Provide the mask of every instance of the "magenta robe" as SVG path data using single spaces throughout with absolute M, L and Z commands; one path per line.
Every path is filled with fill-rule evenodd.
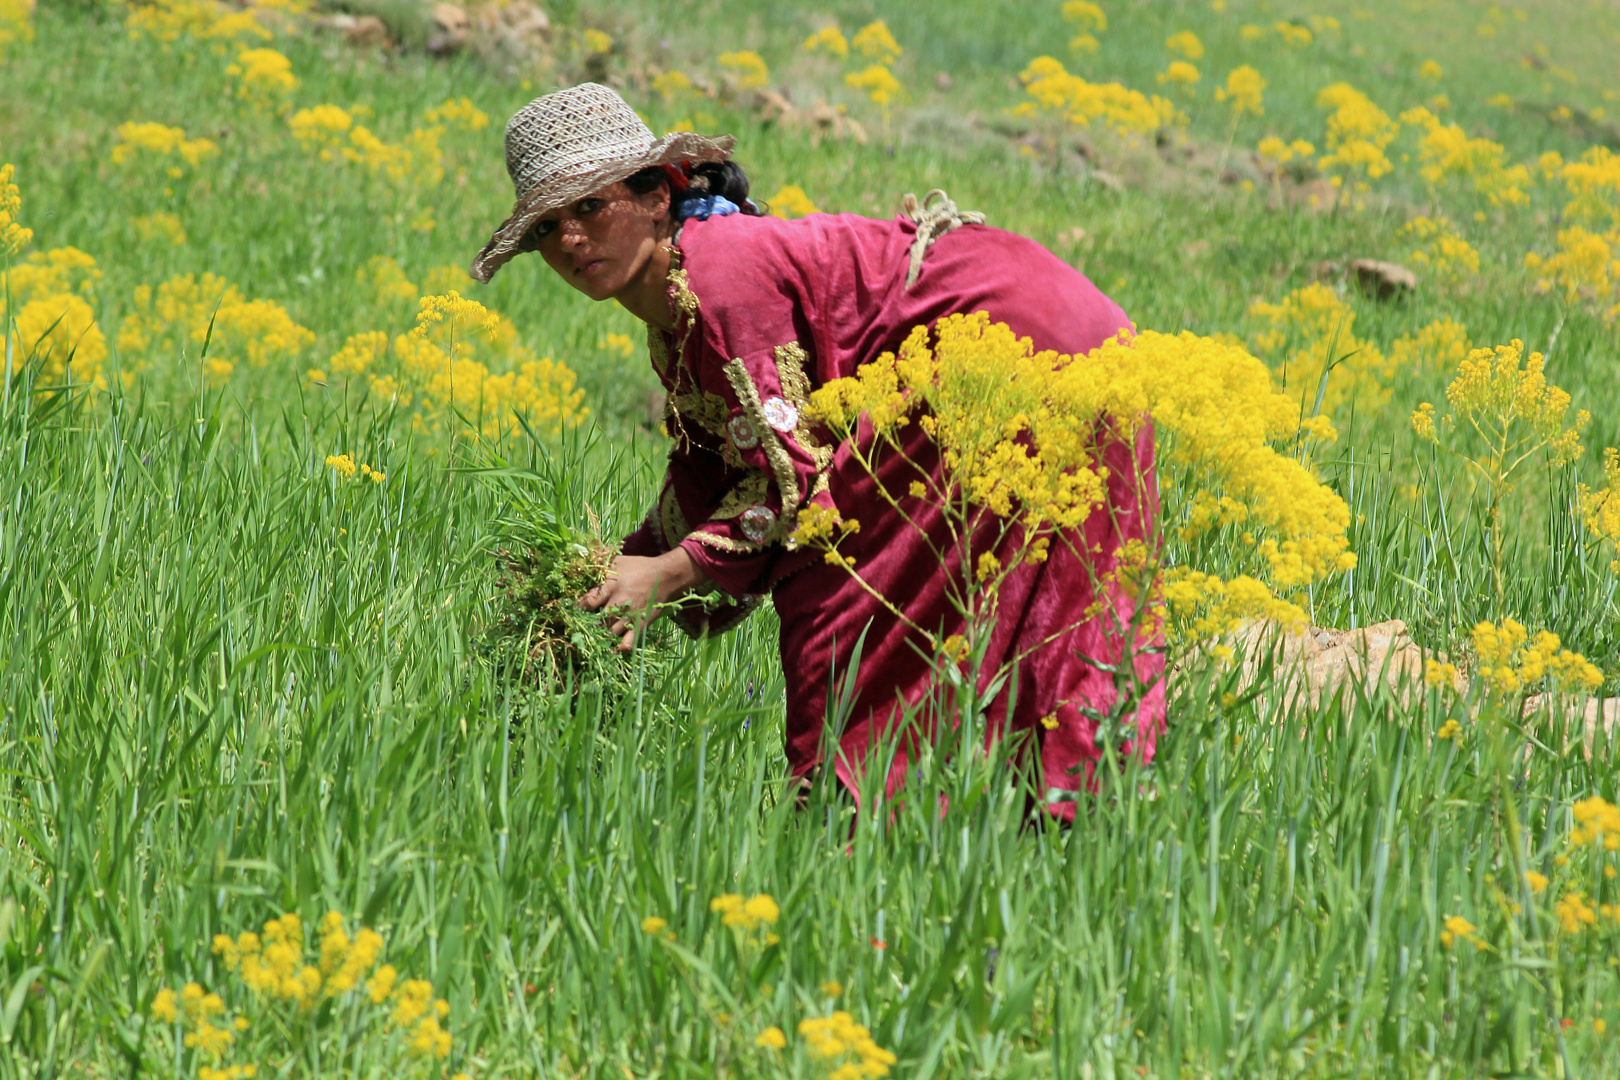
M 855 699 L 834 753 L 837 775 L 852 788 L 870 747 L 901 706 L 929 696 L 932 670 L 921 639 L 819 552 L 786 548 L 798 508 L 813 499 L 862 524 L 839 550 L 855 559 L 858 571 L 919 625 L 954 632 L 961 624 L 945 593 L 945 575 L 921 535 L 886 507 L 869 475 L 825 431 L 797 421 L 810 391 L 899 346 L 912 328 L 954 313 L 986 312 L 1041 349 L 1081 355 L 1131 326 L 1124 313 L 1083 275 L 1031 240 L 987 226 L 964 225 L 934 240 L 913 288 L 904 288 L 915 225 L 911 220 L 816 214 L 796 221 L 738 215 L 687 221 L 678 239 L 683 271 L 671 277 L 677 332 L 649 334 L 653 362 L 670 396 L 666 422 L 675 441 L 661 495 L 642 526 L 624 542 L 627 555 L 657 555 L 679 543 L 716 585 L 723 601 L 703 621 L 684 615 L 688 630 L 723 630 L 769 592 L 779 615 L 786 690 L 786 753 L 792 773 L 800 776 L 822 761 L 828 682 L 843 675 L 856 640 L 866 631 Z M 988 734 L 1030 730 L 1040 746 L 1045 788 L 1076 792 L 1088 783 L 1099 754 L 1095 722 L 1081 710 L 1108 712 L 1115 700 L 1115 679 L 1085 659 L 1118 665 L 1134 609 L 1130 598 L 1113 588 L 1100 615 L 1083 620 L 1122 543 L 1149 536 L 1155 514 L 1151 429 L 1144 426 L 1133 448 L 1116 438 L 1105 445 L 1110 500 L 1044 563 L 1019 567 L 1004 584 L 984 678 L 1009 658 L 1034 649 L 1018 666 L 1016 704 L 1009 722 L 1005 692 L 990 712 Z M 1138 679 L 1150 688 L 1134 712 L 1134 737 L 1121 750 L 1150 757 L 1163 721 L 1162 655 L 1146 635 L 1132 651 Z M 911 424 L 906 451 L 918 463 L 937 470 L 937 449 Z M 917 474 L 890 455 L 880 477 L 889 491 L 904 492 Z M 946 534 L 938 519 L 913 498 L 907 509 L 940 543 Z M 909 753 L 903 742 L 889 770 L 891 795 L 904 779 Z M 1069 817 L 1074 803 L 1058 801 L 1052 812 Z

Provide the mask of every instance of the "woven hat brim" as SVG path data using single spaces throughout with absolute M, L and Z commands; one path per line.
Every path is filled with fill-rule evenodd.
M 472 262 L 468 272 L 478 281 L 487 283 L 498 269 L 516 255 L 534 249 L 528 235 L 535 222 L 545 213 L 583 198 L 605 186 L 624 179 L 647 167 L 683 162 L 700 163 L 728 160 L 735 143 L 733 136 L 708 137 L 677 131 L 658 140 L 645 152 L 598 165 L 589 172 L 544 185 L 516 202 L 511 214 L 494 233 Z

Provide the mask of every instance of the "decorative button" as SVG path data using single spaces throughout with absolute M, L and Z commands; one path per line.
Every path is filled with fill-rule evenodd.
M 739 520 L 740 527 L 747 538 L 756 543 L 761 542 L 769 535 L 776 523 L 776 514 L 767 507 L 760 505 L 751 506 L 741 514 Z
M 760 437 L 753 424 L 745 415 L 739 414 L 731 418 L 726 424 L 732 444 L 739 449 L 750 449 L 759 445 Z
M 798 410 L 781 397 L 773 396 L 763 403 L 763 413 L 767 422 L 772 428 L 784 433 L 792 431 L 796 427 L 799 417 Z

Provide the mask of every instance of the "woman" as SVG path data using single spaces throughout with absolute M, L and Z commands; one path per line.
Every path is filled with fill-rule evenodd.
M 917 634 L 822 554 L 789 545 L 798 510 L 813 500 L 862 523 L 840 550 L 913 624 L 949 632 L 961 621 L 947 599 L 945 574 L 922 535 L 889 509 L 869 475 L 824 431 L 802 420 L 811 390 L 898 346 L 912 328 L 953 313 L 985 311 L 1040 348 L 1081 355 L 1131 326 L 1124 314 L 1083 276 L 1034 242 L 985 226 L 944 199 L 887 221 L 821 213 L 793 222 L 767 217 L 748 199 L 748 179 L 729 158 L 734 140 L 676 133 L 657 140 L 625 102 L 606 87 L 587 84 L 539 98 L 517 113 L 506 128 L 506 155 L 518 202 L 470 268 L 481 282 L 519 252 L 538 250 L 556 273 L 593 300 L 615 299 L 648 325 L 651 360 L 668 393 L 667 426 L 674 441 L 661 494 L 641 527 L 626 540 L 606 583 L 581 598 L 585 607 L 610 611 L 622 649 L 631 648 L 643 614 L 693 592 L 712 591 L 701 616 L 676 612 L 689 632 L 723 630 L 769 593 L 779 615 L 786 687 L 786 752 L 792 774 L 803 779 L 830 753 L 839 778 L 853 789 L 867 752 L 900 711 L 929 694 L 933 660 Z M 1084 786 L 1098 757 L 1095 717 L 1116 703 L 1114 675 L 1134 611 L 1118 588 L 1096 596 L 1122 542 L 1147 536 L 1154 512 L 1151 432 L 1145 427 L 1134 446 L 1107 443 L 1108 502 L 1042 564 L 1022 566 L 1003 585 L 984 673 L 1018 658 L 1013 715 L 1004 692 L 990 712 L 991 732 L 1030 731 L 1040 744 L 1046 789 L 1069 793 Z M 1137 678 L 1150 688 L 1135 709 L 1135 751 L 1149 757 L 1163 718 L 1162 661 L 1156 652 L 1131 650 Z M 822 738 L 830 685 L 843 676 L 861 639 L 854 697 L 839 710 L 836 744 Z M 937 451 L 914 424 L 906 448 L 913 461 L 937 470 Z M 903 741 L 889 771 L 891 793 L 905 775 L 908 751 Z M 912 512 L 940 541 L 944 523 Z M 895 475 L 884 488 L 903 492 L 912 476 Z M 1075 804 L 1059 799 L 1049 809 L 1068 818 Z

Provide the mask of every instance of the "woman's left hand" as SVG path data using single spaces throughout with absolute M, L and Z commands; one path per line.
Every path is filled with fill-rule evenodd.
M 703 583 L 707 579 L 683 547 L 676 548 L 655 558 L 621 555 L 615 558 L 603 583 L 580 597 L 580 605 L 589 610 L 607 610 L 613 617 L 608 631 L 620 639 L 619 651 L 627 652 L 633 649 L 637 634 L 662 613 L 660 607 L 690 589 Z

